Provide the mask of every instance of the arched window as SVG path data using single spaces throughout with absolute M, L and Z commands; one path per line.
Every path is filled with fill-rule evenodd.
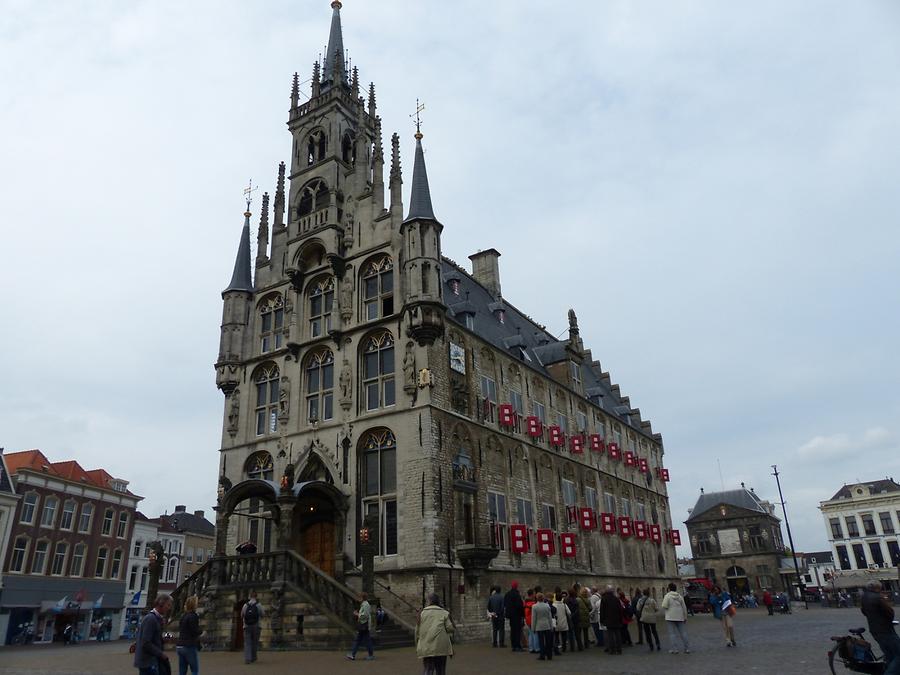
M 362 280 L 363 286 L 363 297 L 365 320 L 373 320 L 393 314 L 393 262 L 391 256 L 382 256 L 371 261 L 364 267 Z
M 36 493 L 32 492 L 25 495 L 22 503 L 22 507 L 20 513 L 20 523 L 27 524 L 34 524 L 39 497 Z
M 92 524 L 93 506 L 91 503 L 84 503 L 81 508 L 79 519 L 78 530 L 81 533 L 89 533 Z
M 60 524 L 60 530 L 72 530 L 74 525 L 74 517 L 76 506 L 76 502 L 70 499 L 65 501 L 63 507 Z
M 73 549 L 70 571 L 70 576 L 78 577 L 83 576 L 86 547 L 85 543 L 77 543 Z
M 327 141 L 325 135 L 322 131 L 318 130 L 310 134 L 307 145 L 307 164 L 310 165 L 325 158 L 327 147 Z
M 45 573 L 49 547 L 49 541 L 45 540 L 38 540 L 35 545 L 34 553 L 32 558 L 31 573 L 41 575 Z
M 261 451 L 252 454 L 247 460 L 245 464 L 245 473 L 248 479 L 272 480 L 274 473 L 272 456 L 267 452 Z
M 310 337 L 315 338 L 327 333 L 332 329 L 331 318 L 334 299 L 334 277 L 325 277 L 312 284 L 309 293 L 309 313 Z
M 342 139 L 342 158 L 345 163 L 355 164 L 356 159 L 355 144 L 355 136 L 352 131 L 348 130 L 344 135 Z
M 283 297 L 278 294 L 271 297 L 260 305 L 261 347 L 262 354 L 282 347 L 284 324 L 284 318 Z
M 361 451 L 362 503 L 364 516 L 377 520 L 379 527 L 379 555 L 392 555 L 398 553 L 398 516 L 396 494 L 396 440 L 391 430 L 381 429 L 368 432 L 361 441 Z
M 304 187 L 302 191 L 298 205 L 298 216 L 301 217 L 308 215 L 313 212 L 324 208 L 328 206 L 330 202 L 329 192 L 327 184 L 322 180 L 316 180 Z
M 365 344 L 363 359 L 363 386 L 366 410 L 374 410 L 380 408 L 395 405 L 394 356 L 394 342 L 391 334 L 386 331 L 369 337 Z
M 333 416 L 334 357 L 330 350 L 326 349 L 315 352 L 309 359 L 306 369 L 306 382 L 307 414 L 309 422 L 331 420 Z
M 279 399 L 279 369 L 273 364 L 259 368 L 255 378 L 256 388 L 256 435 L 259 436 L 276 432 L 278 423 L 277 419 Z
M 9 572 L 21 573 L 25 571 L 25 567 L 29 543 L 28 537 L 18 537 L 15 539 L 9 566 Z
M 55 527 L 55 522 L 58 505 L 58 498 L 50 496 L 45 499 L 41 520 L 41 526 L 51 528 Z

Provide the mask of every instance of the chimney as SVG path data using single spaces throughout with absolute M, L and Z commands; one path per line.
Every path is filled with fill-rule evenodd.
M 204 518 L 204 510 L 195 510 L 194 512 L 194 516 L 200 518 Z
M 501 296 L 501 291 L 498 260 L 501 254 L 495 249 L 491 248 L 474 254 L 468 257 L 472 262 L 473 275 L 474 279 L 487 289 L 493 297 L 497 298 Z
M 174 509 L 174 513 L 182 513 L 186 512 L 186 506 L 184 505 L 176 505 Z

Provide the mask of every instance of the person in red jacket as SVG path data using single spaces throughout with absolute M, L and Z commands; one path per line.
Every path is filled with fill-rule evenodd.
M 540 653 L 540 648 L 537 634 L 531 629 L 532 613 L 532 609 L 535 603 L 535 593 L 533 589 L 528 589 L 526 593 L 526 598 L 524 603 L 525 611 L 525 624 L 528 630 L 528 649 L 530 653 Z
M 774 608 L 773 605 L 774 604 L 773 597 L 768 589 L 764 589 L 763 598 L 763 603 L 767 610 L 769 615 L 772 616 Z

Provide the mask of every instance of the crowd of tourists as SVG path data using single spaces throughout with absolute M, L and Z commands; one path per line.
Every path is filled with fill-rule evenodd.
M 673 582 L 664 597 L 658 602 L 649 589 L 633 589 L 627 594 L 621 589 L 608 585 L 604 588 L 575 585 L 567 589 L 559 587 L 544 589 L 539 586 L 527 589 L 523 595 L 517 582 L 513 581 L 505 595 L 500 587 L 494 585 L 487 603 L 487 615 L 492 624 L 492 647 L 505 648 L 507 628 L 509 632 L 509 644 L 513 652 L 527 652 L 538 655 L 537 660 L 550 660 L 565 653 L 595 648 L 612 655 L 621 655 L 624 647 L 645 645 L 650 652 L 662 650 L 658 626 L 665 624 L 668 634 L 668 651 L 672 654 L 691 652 L 686 626 L 689 608 Z M 734 605 L 729 594 L 716 586 L 709 598 L 716 617 L 722 621 L 726 645 L 730 647 L 736 646 L 734 631 Z

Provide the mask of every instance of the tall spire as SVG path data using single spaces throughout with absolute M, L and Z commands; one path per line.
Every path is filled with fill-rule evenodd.
M 344 58 L 344 49 L 340 13 L 342 3 L 338 0 L 332 0 L 331 5 L 333 11 L 328 43 L 324 59 L 323 85 L 326 81 L 331 84 L 339 83 L 346 84 L 347 76 Z
M 256 261 L 257 265 L 268 263 L 269 227 L 268 213 L 269 209 L 269 195 L 266 191 L 262 198 L 262 205 L 258 230 L 258 238 Z
M 415 135 L 416 143 L 409 213 L 406 220 L 411 220 L 416 218 L 436 220 L 433 210 L 423 150 L 421 142 L 422 134 L 418 131 Z
M 279 163 L 277 181 L 274 203 L 274 228 L 279 228 L 284 227 L 285 193 L 285 164 L 283 161 Z
M 248 204 L 248 209 L 244 214 L 245 219 L 242 231 L 234 268 L 233 275 L 228 286 L 222 293 L 232 291 L 253 292 L 253 288 L 251 272 L 250 247 L 250 218 L 252 214 L 249 210 L 249 201 Z

